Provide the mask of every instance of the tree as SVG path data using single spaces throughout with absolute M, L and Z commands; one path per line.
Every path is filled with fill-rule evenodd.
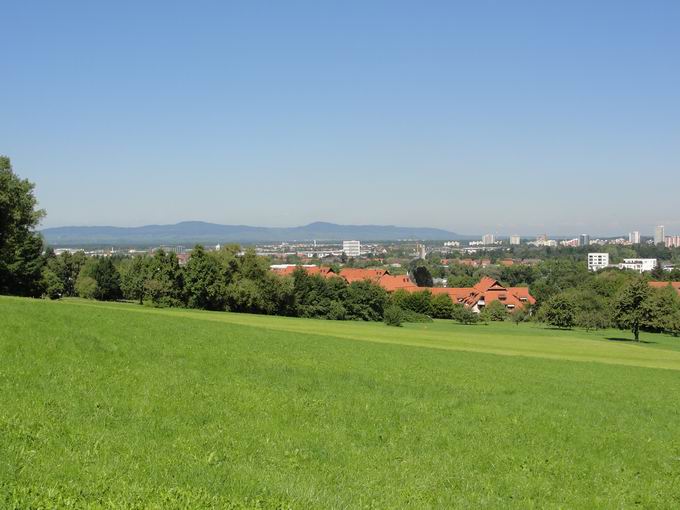
M 185 285 L 188 307 L 212 310 L 223 310 L 225 306 L 224 291 L 223 283 L 220 277 L 220 268 L 219 261 L 215 258 L 208 255 L 201 245 L 197 245 L 193 250 L 185 269 Z
M 345 304 L 347 311 L 347 318 L 351 320 L 379 321 L 383 319 L 384 310 L 388 302 L 388 296 L 386 291 L 381 287 L 371 282 L 365 280 L 352 282 L 347 288 L 347 296 Z
M 120 299 L 121 295 L 120 284 L 120 276 L 110 257 L 103 257 L 96 260 L 92 273 L 89 275 L 96 281 L 96 288 L 93 297 L 98 300 L 110 301 Z
M 625 285 L 618 295 L 613 306 L 613 321 L 619 329 L 628 329 L 632 331 L 635 341 L 639 341 L 639 336 L 640 328 L 648 322 L 649 318 L 649 309 L 646 305 L 650 295 L 650 288 L 648 284 L 642 277 L 638 277 Z
M 416 283 L 418 287 L 433 287 L 433 279 L 431 274 L 429 270 L 426 266 L 422 265 L 418 265 L 413 268 L 412 272 L 413 278 Z
M 453 315 L 454 306 L 453 302 L 451 298 L 448 294 L 438 294 L 433 296 L 431 300 L 431 313 L 432 317 L 440 319 L 451 319 Z
M 121 291 L 125 299 L 137 301 L 142 305 L 145 294 L 145 286 L 148 276 L 149 259 L 146 255 L 142 255 L 123 260 L 119 267 Z
M 159 306 L 182 306 L 184 303 L 184 280 L 182 270 L 174 253 L 167 253 L 160 248 L 154 255 L 149 263 L 148 272 L 148 276 L 145 282 L 145 293 L 151 300 L 154 305 Z
M 524 305 L 526 306 L 515 310 L 511 315 L 511 320 L 518 326 L 522 323 L 527 321 L 530 316 L 529 311 L 525 308 L 529 305 Z
M 460 304 L 455 304 L 453 309 L 452 318 L 457 321 L 461 323 L 466 325 L 473 324 L 479 322 L 479 314 L 474 312 L 470 309 Z
M 564 329 L 571 329 L 575 324 L 575 313 L 573 301 L 566 296 L 559 294 L 549 299 L 545 304 L 542 311 L 542 314 L 545 321 L 552 326 Z
M 35 229 L 45 214 L 43 210 L 37 209 L 37 201 L 33 193 L 34 185 L 27 180 L 22 180 L 13 172 L 9 158 L 0 155 L 0 294 L 10 294 L 39 297 L 42 293 L 43 243 L 42 239 Z
M 505 305 L 499 301 L 493 301 L 482 309 L 482 317 L 486 322 L 486 320 L 495 321 L 503 321 L 507 319 L 508 313 Z
M 651 290 L 648 298 L 644 304 L 645 312 L 645 327 L 660 332 L 665 332 L 677 335 L 678 331 L 677 324 L 680 323 L 680 298 L 676 290 L 669 285 L 661 288 Z

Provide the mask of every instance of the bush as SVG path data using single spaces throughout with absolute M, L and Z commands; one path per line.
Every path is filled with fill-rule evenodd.
M 416 323 L 420 323 L 433 322 L 433 320 L 430 316 L 410 310 L 402 310 L 402 316 L 404 322 Z
M 431 298 L 431 309 L 432 317 L 440 319 L 451 319 L 453 315 L 454 306 L 453 302 L 451 298 L 448 294 L 439 294 Z
M 486 321 L 488 320 L 493 321 L 503 321 L 507 319 L 508 313 L 505 306 L 499 301 L 493 301 L 484 308 L 481 314 L 483 319 Z
M 452 317 L 456 321 L 466 325 L 478 323 L 480 319 L 479 315 L 463 305 L 459 304 L 454 305 Z
M 389 306 L 384 312 L 383 320 L 386 325 L 396 327 L 401 327 L 403 320 L 403 311 L 399 307 L 395 306 Z

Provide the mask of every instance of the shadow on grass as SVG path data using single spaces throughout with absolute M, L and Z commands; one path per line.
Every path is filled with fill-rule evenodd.
M 612 337 L 605 337 L 605 339 L 610 341 L 625 342 L 639 343 L 646 344 L 656 344 L 657 342 L 652 341 L 640 340 L 637 342 L 633 339 L 632 338 Z

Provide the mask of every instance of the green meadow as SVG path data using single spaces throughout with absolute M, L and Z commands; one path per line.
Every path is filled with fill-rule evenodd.
M 592 332 L 554 330 L 531 324 L 460 325 L 445 321 L 394 328 L 376 323 L 338 322 L 184 310 L 163 310 L 133 305 L 71 300 L 56 302 L 0 297 L 0 508 L 676 508 L 680 507 L 680 338 L 642 333 L 642 343 L 631 343 L 629 333 L 612 330 Z

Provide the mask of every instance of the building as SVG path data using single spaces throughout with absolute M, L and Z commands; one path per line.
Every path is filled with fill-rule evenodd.
M 581 234 L 579 237 L 579 246 L 589 246 L 590 244 L 590 235 L 588 234 Z
M 638 231 L 634 231 L 630 232 L 628 237 L 629 243 L 634 244 L 640 244 L 640 232 Z
M 588 263 L 588 271 L 597 271 L 605 268 L 609 266 L 609 253 L 589 253 L 587 261 Z
M 535 241 L 538 245 L 538 243 L 543 244 L 548 240 L 548 238 L 547 234 L 539 234 L 538 236 L 537 234 L 536 241 Z
M 280 264 L 275 264 L 270 266 L 271 271 L 282 276 L 292 276 L 296 269 L 300 268 L 310 275 L 318 275 L 324 278 L 327 278 L 338 275 L 329 267 L 310 265 Z
M 483 245 L 493 245 L 495 242 L 495 238 L 494 234 L 486 234 L 482 237 L 482 241 Z
M 416 248 L 417 252 L 419 258 L 424 260 L 426 257 L 426 248 L 424 244 L 417 244 Z
M 644 259 L 637 258 L 633 259 L 624 259 L 624 262 L 618 265 L 619 269 L 625 269 L 632 270 L 636 271 L 640 273 L 647 272 L 654 270 L 657 266 L 657 259 Z
M 680 248 L 680 236 L 666 236 L 665 239 L 665 246 L 668 248 Z
M 664 243 L 665 239 L 665 230 L 664 226 L 660 225 L 662 226 L 658 226 L 655 228 L 654 239 L 654 244 L 657 244 Z
M 354 240 L 348 241 L 343 241 L 343 253 L 349 257 L 359 257 L 361 254 L 361 246 L 360 241 Z
M 520 245 L 521 243 L 521 237 L 518 235 L 511 235 L 510 238 L 510 245 Z

